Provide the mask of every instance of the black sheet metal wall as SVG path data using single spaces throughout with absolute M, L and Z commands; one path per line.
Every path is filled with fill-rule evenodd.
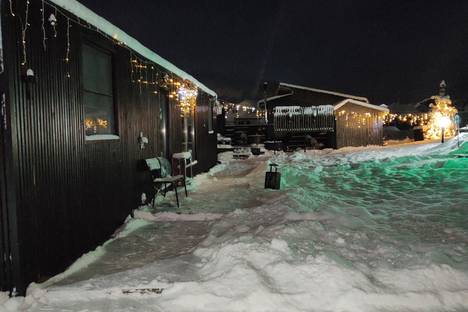
M 3 34 L 9 48 L 4 52 L 8 66 L 8 76 L 12 121 L 12 154 L 15 172 L 16 202 L 15 206 L 18 222 L 17 241 L 20 253 L 18 266 L 22 271 L 14 285 L 22 292 L 30 281 L 42 281 L 62 271 L 78 257 L 106 240 L 139 203 L 141 193 L 148 190 L 149 177 L 144 167 L 144 159 L 160 155 L 163 150 L 159 123 L 160 103 L 167 100 L 167 94 L 162 90 L 156 95 L 150 90 L 132 83 L 130 77 L 130 52 L 98 34 L 75 24 L 70 29 L 70 63 L 64 62 L 67 44 L 67 23 L 63 19 L 58 21 L 56 38 L 49 32 L 44 51 L 40 9 L 41 1 L 31 0 L 26 49 L 28 60 L 26 66 L 22 66 L 21 25 L 18 16 L 24 13 L 26 0 L 13 1 L 16 16 L 7 13 L 6 1 L 2 3 L 2 13 L 8 28 Z M 81 43 L 86 39 L 112 50 L 119 140 L 86 142 L 84 132 L 84 109 L 81 101 L 79 54 Z M 207 115 L 205 109 L 210 97 L 200 91 L 198 122 L 196 130 L 197 136 L 199 171 L 207 170 L 216 163 L 216 138 L 199 126 L 206 123 Z M 180 151 L 182 136 L 179 108 L 170 100 L 170 123 L 169 136 L 172 153 Z M 137 142 L 141 131 L 149 139 L 149 143 L 143 151 Z M 23 79 L 26 69 L 34 70 L 35 78 L 27 82 Z M 47 6 L 45 16 L 53 12 Z
M 9 258 L 9 237 L 8 214 L 6 207 L 5 186 L 5 164 L 4 133 L 5 124 L 3 119 L 5 112 L 5 108 L 4 103 L 0 103 L 2 111 L 0 123 L 0 291 L 5 291 L 10 289 L 11 283 L 11 268 Z
M 8 132 L 8 122 L 6 96 L 6 77 L 4 69 L 4 62 L 1 52 L 0 54 L 0 291 L 6 291 L 10 290 L 12 286 L 10 252 L 10 236 L 6 198 L 6 166 L 7 148 L 6 139 Z M 3 26 L 1 15 L 0 13 L 0 47 L 3 51 L 3 44 L 1 36 Z

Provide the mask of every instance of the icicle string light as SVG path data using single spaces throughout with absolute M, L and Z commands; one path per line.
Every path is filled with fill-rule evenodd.
M 65 62 L 68 63 L 69 63 L 70 59 L 70 49 L 71 45 L 70 40 L 70 30 L 71 24 L 70 26 L 70 21 L 71 20 L 67 19 L 67 29 L 66 38 L 67 36 L 66 53 Z
M 15 16 L 13 9 L 13 7 L 12 0 L 9 0 L 9 4 L 10 14 L 13 16 Z
M 431 116 L 427 113 L 414 113 L 400 114 L 390 113 L 385 116 L 385 125 L 390 125 L 394 123 L 403 123 L 407 124 L 411 126 L 421 126 L 425 124 L 429 121 L 430 117 Z
M 47 49 L 46 41 L 47 39 L 46 31 L 45 26 L 45 11 L 44 0 L 42 0 L 41 9 L 41 14 L 42 12 L 41 19 L 41 27 L 43 35 L 43 46 L 45 52 Z
M 70 19 L 67 18 L 67 34 L 66 32 L 67 40 L 66 53 L 65 62 L 67 65 L 67 72 L 66 77 L 69 78 L 71 77 L 69 70 L 70 52 L 71 43 L 70 42 L 70 27 L 71 29 Z
M 131 64 L 130 74 L 132 82 L 138 85 L 140 92 L 145 88 L 151 87 L 148 89 L 154 94 L 159 94 L 158 87 L 167 90 L 169 99 L 175 102 L 180 107 L 181 115 L 182 117 L 186 117 L 194 112 L 196 106 L 198 94 L 198 88 L 189 81 L 182 80 L 175 76 L 170 76 L 162 70 L 158 70 L 152 62 L 147 62 L 141 59 L 132 53 L 130 55 L 130 66 Z M 137 79 L 134 78 L 136 75 Z
M 57 17 L 58 15 L 57 8 L 55 8 L 55 14 L 53 16 L 54 20 L 52 21 L 51 22 L 54 33 L 54 38 L 56 38 L 58 33 L 57 32 L 57 22 L 58 24 Z M 52 16 L 51 17 L 52 19 Z
M 134 64 L 133 66 L 134 61 L 133 57 L 133 53 L 131 51 L 130 55 L 130 59 L 131 75 L 131 82 L 133 83 L 135 82 L 134 75 Z
M 196 105 L 197 102 L 198 92 L 197 88 L 190 87 L 184 84 L 179 84 L 181 83 L 176 82 L 178 100 L 183 116 L 187 116 L 194 112 Z
M 30 1 L 28 0 L 26 2 L 26 7 L 24 24 L 22 26 L 22 30 L 21 34 L 22 38 L 22 47 L 23 59 L 21 65 L 24 66 L 27 64 L 27 41 L 26 43 L 27 36 L 27 32 L 29 25 L 29 9 Z
M 456 129 L 455 124 L 453 121 L 454 117 L 457 113 L 456 109 L 449 98 L 435 96 L 433 98 L 435 103 L 431 105 L 431 111 L 427 113 L 414 114 L 410 113 L 406 114 L 387 114 L 385 117 L 385 125 L 400 124 L 406 124 L 410 126 L 418 126 L 422 127 L 426 139 L 440 139 L 442 134 L 442 130 L 440 126 L 440 119 L 446 118 L 452 121 L 447 129 L 445 129 L 445 135 L 448 137 L 455 135 Z
M 66 29 L 66 53 L 64 61 L 67 65 L 67 78 L 71 77 L 68 67 L 71 59 L 71 38 L 70 29 L 74 23 L 83 28 L 93 31 L 107 39 L 111 40 L 116 44 L 124 48 L 130 52 L 131 79 L 132 83 L 138 83 L 141 92 L 143 87 L 151 86 L 150 91 L 154 94 L 158 94 L 159 87 L 168 90 L 168 97 L 180 106 L 182 114 L 185 115 L 194 111 L 198 95 L 198 88 L 190 81 L 182 79 L 170 73 L 165 69 L 161 69 L 159 65 L 155 63 L 139 57 L 134 52 L 125 42 L 118 40 L 117 36 L 110 36 L 88 22 L 53 4 L 44 0 L 41 0 L 41 26 L 43 38 L 43 49 L 47 50 L 47 33 L 45 25 L 46 19 L 45 15 L 46 11 L 46 6 L 52 8 L 55 13 L 49 15 L 48 21 L 52 27 L 54 39 L 57 37 L 57 27 L 59 15 L 65 17 L 67 21 Z M 29 26 L 30 0 L 26 0 L 26 4 L 25 21 L 23 22 L 20 15 L 19 17 L 22 27 L 22 49 L 23 53 L 22 66 L 26 65 L 28 61 L 27 56 L 27 33 Z M 14 16 L 12 0 L 9 0 L 11 16 Z

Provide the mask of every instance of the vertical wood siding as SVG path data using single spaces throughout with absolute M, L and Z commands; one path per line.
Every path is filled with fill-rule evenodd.
M 20 263 L 23 273 L 20 289 L 32 281 L 41 281 L 63 270 L 78 257 L 105 241 L 124 220 L 129 213 L 138 206 L 141 193 L 150 191 L 149 177 L 144 166 L 144 159 L 160 155 L 163 150 L 159 121 L 160 103 L 166 99 L 166 93 L 162 90 L 156 95 L 151 90 L 132 84 L 130 77 L 130 52 L 121 46 L 113 45 L 114 80 L 119 140 L 94 142 L 85 142 L 84 119 L 84 109 L 81 98 L 80 82 L 80 46 L 84 37 L 99 44 L 104 41 L 110 42 L 97 34 L 72 23 L 70 64 L 64 62 L 66 47 L 66 21 L 59 17 L 57 38 L 54 38 L 48 26 L 47 50 L 43 51 L 40 15 L 40 0 L 31 0 L 30 13 L 30 26 L 27 37 L 28 68 L 34 69 L 36 81 L 29 85 L 22 80 L 24 70 L 21 66 L 20 24 L 18 18 L 2 13 L 8 21 L 9 30 L 4 35 L 10 49 L 5 51 L 9 72 L 10 103 L 12 107 L 13 155 L 17 168 L 16 195 L 17 203 L 15 208 L 18 218 L 18 242 L 20 246 Z M 209 96 L 200 91 L 197 112 L 197 143 L 199 171 L 206 171 L 216 163 L 216 140 L 213 135 L 209 136 L 204 126 L 207 122 Z M 169 133 L 171 153 L 181 151 L 182 129 L 179 109 L 171 100 L 170 107 L 170 126 Z M 149 139 L 149 143 L 142 151 L 137 143 L 140 131 Z M 13 1 L 18 14 L 24 11 L 24 1 Z M 46 17 L 52 13 L 46 6 Z
M 383 145 L 383 113 L 377 110 L 371 110 L 354 104 L 348 103 L 340 109 L 349 112 L 354 112 L 362 115 L 366 113 L 370 114 L 369 118 L 365 118 L 365 122 L 358 123 L 354 120 L 346 117 L 346 115 L 340 115 L 337 111 L 336 116 L 336 138 L 337 148 L 340 148 L 348 146 L 358 146 L 379 145 Z

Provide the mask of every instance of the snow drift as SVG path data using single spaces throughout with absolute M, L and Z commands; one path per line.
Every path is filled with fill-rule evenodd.
M 468 143 L 458 150 L 453 140 L 446 144 L 412 144 L 394 147 L 351 148 L 346 150 L 273 155 L 241 161 L 226 161 L 211 172 L 196 179 L 190 200 L 185 202 L 186 210 L 182 214 L 141 212 L 136 214 L 160 227 L 176 223 L 202 223 L 206 229 L 206 237 L 193 252 L 182 252 L 169 259 L 156 259 L 144 265 L 108 275 L 100 275 L 78 282 L 58 284 L 39 291 L 33 286 L 30 296 L 21 303 L 23 308 L 33 311 L 311 311 L 468 311 L 468 216 L 466 203 L 468 199 L 468 158 L 457 158 L 455 154 L 468 154 Z M 263 190 L 262 182 L 269 159 L 279 163 L 283 176 L 281 192 Z M 172 239 L 155 235 L 148 238 L 146 248 L 159 239 Z M 163 289 L 162 293 L 148 292 L 127 292 L 140 289 Z M 3 304 L 4 309 L 14 305 L 10 299 Z M 121 244 L 127 248 L 143 248 L 126 244 Z M 125 239 L 131 233 L 116 239 Z

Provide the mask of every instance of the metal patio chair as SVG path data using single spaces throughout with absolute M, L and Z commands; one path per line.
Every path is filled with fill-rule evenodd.
M 150 170 L 153 185 L 155 192 L 154 199 L 154 203 L 159 192 L 160 192 L 165 196 L 169 189 L 168 185 L 174 189 L 177 203 L 177 207 L 180 207 L 178 193 L 177 188 L 180 182 L 184 185 L 185 191 L 186 196 L 188 196 L 185 180 L 183 175 L 172 176 L 172 170 L 170 162 L 166 158 L 160 157 L 155 158 L 147 159 L 145 161 L 149 170 Z

